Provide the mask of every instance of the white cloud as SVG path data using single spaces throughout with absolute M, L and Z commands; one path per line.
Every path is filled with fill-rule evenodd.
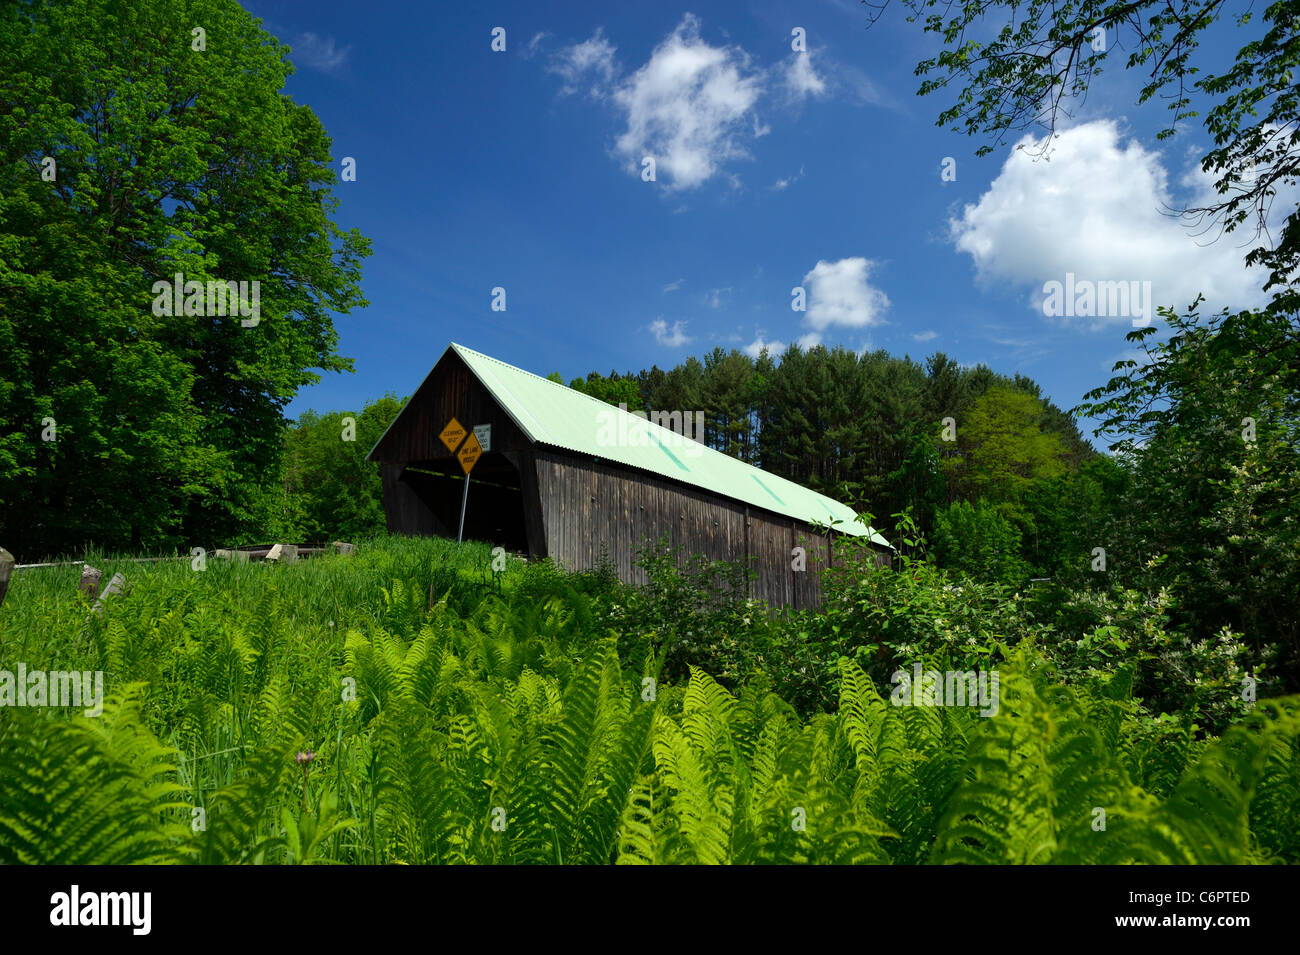
M 807 292 L 807 308 L 803 322 L 818 336 L 832 325 L 860 328 L 880 324 L 890 303 L 886 295 L 869 283 L 869 272 L 876 263 L 861 257 L 851 257 L 832 262 L 822 260 L 803 277 L 803 284 Z
M 1232 232 L 1225 232 L 1220 218 L 1199 215 L 1190 221 L 1193 233 L 1202 245 L 1214 239 L 1239 248 L 1243 257 L 1250 249 L 1260 246 L 1272 247 L 1283 231 L 1287 217 L 1300 203 L 1300 182 L 1287 182 L 1285 178 L 1273 182 L 1270 187 L 1277 191 L 1266 210 L 1265 231 L 1257 235 L 1259 209 L 1252 203 L 1247 219 Z M 1215 187 L 1216 179 L 1225 173 L 1206 173 L 1200 169 L 1200 157 L 1209 149 L 1200 145 L 1191 145 L 1187 151 L 1192 154 L 1187 169 L 1178 184 L 1189 193 L 1188 208 L 1212 208 L 1255 188 L 1256 183 L 1252 180 L 1232 186 L 1227 194 L 1220 194 Z M 1270 172 L 1267 149 L 1265 155 L 1241 168 L 1240 172 L 1249 171 L 1256 179 Z M 1287 131 L 1273 124 L 1266 124 L 1264 131 L 1265 137 L 1280 137 Z M 1290 277 L 1293 284 L 1300 280 L 1299 271 Z
M 790 98 L 797 101 L 809 96 L 818 97 L 825 95 L 827 91 L 827 83 L 816 71 L 812 63 L 810 51 L 793 53 L 786 61 L 784 68 L 784 85 Z
M 720 174 L 738 188 L 739 179 L 722 168 L 730 161 L 749 158 L 749 144 L 772 132 L 755 108 L 769 88 L 783 92 L 786 105 L 797 104 L 809 97 L 841 96 L 856 103 L 897 107 L 861 69 L 833 62 L 819 49 L 814 67 L 811 51 L 793 54 L 762 68 L 738 45 L 714 46 L 700 38 L 701 20 L 688 12 L 674 30 L 656 46 L 648 60 L 633 73 L 625 74 L 615 56 L 616 49 L 598 29 L 588 40 L 562 48 L 551 56 L 548 70 L 563 78 L 562 96 L 585 90 L 593 100 L 613 104 L 622 114 L 627 126 L 615 141 L 613 152 L 632 174 L 641 175 L 645 157 L 654 157 L 656 180 L 669 192 L 696 188 Z M 533 54 L 547 34 L 537 34 L 526 47 L 526 57 Z M 769 187 L 780 191 L 797 180 L 785 177 Z
M 535 34 L 525 46 L 521 53 L 521 58 L 526 60 L 530 59 L 539 52 L 544 41 L 549 38 L 551 34 L 546 31 L 542 31 Z
M 662 292 L 666 293 L 678 290 L 684 285 L 684 279 L 679 279 L 664 286 Z
M 322 37 L 312 32 L 306 32 L 297 36 L 292 43 L 290 58 L 294 62 L 325 73 L 332 73 L 342 66 L 347 60 L 352 48 L 350 45 L 339 49 L 333 37 Z
M 785 93 L 787 103 L 800 103 L 807 98 L 836 97 L 856 106 L 873 105 L 899 109 L 899 105 L 858 67 L 837 61 L 822 50 L 815 51 L 820 70 L 812 63 L 813 50 L 802 53 L 793 53 L 773 68 Z
M 955 248 L 972 256 L 981 283 L 1003 282 L 1030 289 L 1031 306 L 1040 308 L 1045 281 L 1065 282 L 1067 272 L 1088 281 L 1150 281 L 1154 301 L 1181 310 L 1203 291 L 1211 308 L 1249 306 L 1262 302 L 1263 270 L 1245 268 L 1242 250 L 1232 237 L 1210 244 L 1190 233 L 1185 223 L 1167 213 L 1179 205 L 1170 194 L 1167 174 L 1159 155 L 1132 141 L 1124 145 L 1115 122 L 1103 119 L 1060 132 L 1046 161 L 1032 158 L 1041 141 L 1028 136 L 1020 142 L 1025 148 L 1012 150 L 1000 173 L 980 199 L 948 223 Z M 1091 321 L 1130 322 L 1123 317 Z
M 751 357 L 757 359 L 764 348 L 768 349 L 770 355 L 775 358 L 780 357 L 788 347 L 786 343 L 778 341 L 765 341 L 760 333 L 755 341 L 745 346 L 742 350 Z
M 665 320 L 657 319 L 651 323 L 649 327 L 658 344 L 669 347 L 679 347 L 693 340 L 684 333 L 684 322 L 680 320 L 674 322 L 670 328 Z
M 699 38 L 699 19 L 687 13 L 676 29 L 654 50 L 648 62 L 618 85 L 612 97 L 626 115 L 627 129 L 616 141 L 615 150 L 631 170 L 639 174 L 643 156 L 655 157 L 657 180 L 673 190 L 696 188 L 715 175 L 724 161 L 748 156 L 743 140 L 748 135 L 761 135 L 764 130 L 752 111 L 762 92 L 759 74 L 751 68 L 748 56 L 739 48 L 711 46 Z
M 779 179 L 774 182 L 769 188 L 775 191 L 783 191 L 792 184 L 800 180 L 804 175 L 805 167 L 801 165 L 799 173 L 793 176 Z
M 578 92 L 579 86 L 590 77 L 591 83 L 589 91 L 594 98 L 602 98 L 619 70 L 615 57 L 616 49 L 603 35 L 603 30 L 598 28 L 591 38 L 578 44 L 567 46 L 552 56 L 547 69 L 563 78 L 562 96 Z
M 933 340 L 937 337 L 937 332 L 932 330 L 928 330 L 911 335 L 912 339 L 918 342 L 925 342 Z
M 733 290 L 730 286 L 725 288 L 716 288 L 711 290 L 706 297 L 706 301 L 709 306 L 715 309 L 721 309 L 724 297 L 731 294 Z

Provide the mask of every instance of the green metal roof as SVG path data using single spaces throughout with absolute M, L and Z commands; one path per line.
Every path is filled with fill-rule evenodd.
M 855 510 L 833 499 L 707 447 L 658 424 L 565 386 L 454 343 L 448 347 L 454 350 L 531 441 L 636 468 L 702 488 L 707 491 L 806 522 L 830 525 L 838 532 L 854 536 L 870 535 L 873 542 L 888 547 L 887 540 L 858 520 Z

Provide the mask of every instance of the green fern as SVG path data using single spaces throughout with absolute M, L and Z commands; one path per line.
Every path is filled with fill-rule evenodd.
M 180 822 L 189 807 L 181 799 L 182 789 L 173 781 L 175 752 L 157 741 L 145 726 L 141 714 L 145 686 L 131 683 L 105 701 L 103 712 L 96 719 L 78 715 L 66 721 L 35 710 L 6 710 L 0 720 L 0 846 L 0 862 L 49 865 L 154 864 L 180 861 L 186 857 L 188 828 Z

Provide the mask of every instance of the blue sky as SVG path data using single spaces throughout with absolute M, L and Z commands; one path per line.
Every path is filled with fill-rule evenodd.
M 363 266 L 368 308 L 337 318 L 342 353 L 355 359 L 356 374 L 328 375 L 289 406 L 290 416 L 305 410 L 353 410 L 387 391 L 409 395 L 452 339 L 538 374 L 664 368 L 717 347 L 755 350 L 762 343 L 814 342 L 924 357 L 941 350 L 960 362 L 1029 375 L 1062 407 L 1072 407 L 1128 353 L 1132 317 L 1045 317 L 1043 284 L 1072 272 L 1081 279 L 1150 282 L 1155 300 L 1182 304 L 1203 290 L 1214 304 L 1241 307 L 1263 303 L 1258 277 L 1247 273 L 1238 235 L 1210 242 L 1161 210 L 1206 194 L 1196 163 L 1210 143 L 1196 120 L 1162 143 L 1154 135 L 1169 119 L 1163 103 L 1136 104 L 1141 75 L 1122 70 L 1123 51 L 1062 126 L 1050 161 L 1034 161 L 1011 143 L 978 160 L 979 140 L 933 125 L 949 98 L 916 96 L 915 64 L 938 48 L 897 6 L 869 30 L 864 8 L 852 2 L 663 5 L 467 5 L 372 2 L 365 5 L 249 0 L 245 6 L 295 51 L 288 93 L 314 109 L 333 139 L 335 158 L 354 157 L 358 179 L 338 184 L 340 225 L 360 228 L 375 249 Z M 1206 51 L 1220 65 L 1244 39 L 1230 23 L 1216 27 Z M 806 290 L 807 311 L 790 309 L 795 286 Z M 506 311 L 491 310 L 495 287 L 506 289 Z M 806 53 L 792 51 L 793 29 L 805 30 Z M 641 178 L 646 155 L 655 157 L 655 182 Z M 491 50 L 495 27 L 505 29 L 505 52 Z M 955 161 L 955 182 L 941 177 L 946 158 Z

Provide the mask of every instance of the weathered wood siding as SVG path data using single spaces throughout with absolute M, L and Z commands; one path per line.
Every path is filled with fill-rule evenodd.
M 736 560 L 752 557 L 751 566 L 756 573 L 751 593 L 774 606 L 811 607 L 821 603 L 820 574 L 831 554 L 831 541 L 808 524 L 646 473 L 610 465 L 558 451 L 539 449 L 535 454 L 538 490 L 549 555 L 572 571 L 597 567 L 603 546 L 613 568 L 623 582 L 645 584 L 645 573 L 634 565 L 637 550 L 646 539 L 656 540 L 666 532 L 671 545 L 713 559 Z M 792 569 L 794 547 L 805 547 L 806 571 Z
M 404 410 L 371 453 L 369 460 L 405 464 L 450 462 L 454 456 L 438 437 L 453 416 L 469 432 L 477 425 L 491 424 L 491 452 L 517 452 L 529 450 L 531 446 L 525 435 L 455 353 L 449 350 L 417 390 Z

